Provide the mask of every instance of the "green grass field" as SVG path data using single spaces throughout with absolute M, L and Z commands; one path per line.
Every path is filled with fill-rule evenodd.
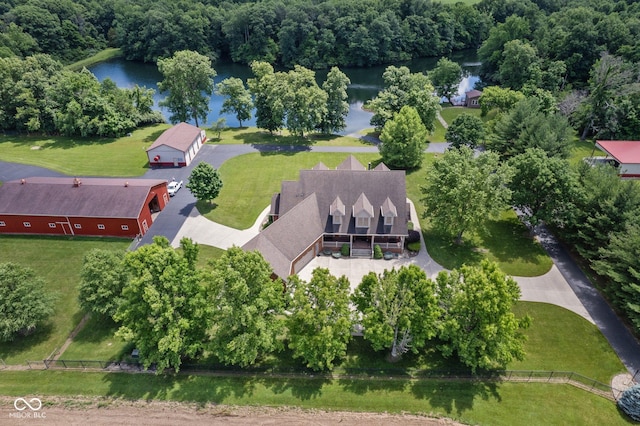
M 0 262 L 12 262 L 32 268 L 38 276 L 44 278 L 47 289 L 55 292 L 59 295 L 55 308 L 55 313 L 51 320 L 36 331 L 33 335 L 10 342 L 0 343 L 0 358 L 9 363 L 23 363 L 28 360 L 43 360 L 56 349 L 60 348 L 70 333 L 79 322 L 83 315 L 79 308 L 77 298 L 81 266 L 85 253 L 94 248 L 101 248 L 117 250 L 124 250 L 130 245 L 130 240 L 118 239 L 52 237 L 0 236 Z
M 119 138 L 97 138 L 93 139 L 83 138 L 35 136 L 0 136 L 0 160 L 44 167 L 69 175 L 110 176 L 140 176 L 148 170 L 148 162 L 146 150 L 164 130 L 168 128 L 169 124 L 159 124 L 135 130 L 132 135 Z
M 186 375 L 170 376 L 158 376 L 146 374 L 64 372 L 60 371 L 37 371 L 23 372 L 8 371 L 0 373 L 0 394 L 11 396 L 37 395 L 47 407 L 47 395 L 75 396 L 79 394 L 129 400 L 150 400 L 192 402 L 206 404 L 289 406 L 314 409 L 426 414 L 449 417 L 467 424 L 514 425 L 544 424 L 549 425 L 618 425 L 629 424 L 621 415 L 613 402 L 568 385 L 529 383 L 501 383 L 480 381 L 468 382 L 433 380 L 382 380 L 330 379 L 321 377 L 295 378 L 253 377 L 219 377 Z
M 72 71 L 78 71 L 85 67 L 88 67 L 95 64 L 111 59 L 121 57 L 122 55 L 121 49 L 117 48 L 108 48 L 98 52 L 94 55 L 90 57 L 73 63 L 64 67 Z
M 210 143 L 223 144 L 239 144 L 262 145 L 315 146 L 366 146 L 369 144 L 364 143 L 358 139 L 352 137 L 333 135 L 327 135 L 313 134 L 307 135 L 303 138 L 291 135 L 286 131 L 282 131 L 281 134 L 271 134 L 265 130 L 252 127 L 243 127 L 241 128 L 228 128 L 222 131 L 219 138 L 217 133 L 211 130 L 208 131 L 208 135 L 211 139 Z
M 224 185 L 219 196 L 212 205 L 205 202 L 198 202 L 197 206 L 201 214 L 209 219 L 222 224 L 239 229 L 245 229 L 253 225 L 261 211 L 270 203 L 272 195 L 280 190 L 281 181 L 297 179 L 300 169 L 310 168 L 321 161 L 330 168 L 334 168 L 348 157 L 348 153 L 318 153 L 300 152 L 298 153 L 255 153 L 242 155 L 226 161 L 219 170 Z M 379 154 L 354 154 L 362 164 L 366 165 L 369 161 L 374 162 L 380 159 Z

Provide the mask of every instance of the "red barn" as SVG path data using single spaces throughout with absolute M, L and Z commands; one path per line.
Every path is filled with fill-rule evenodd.
M 162 210 L 169 201 L 166 180 L 152 179 L 44 177 L 32 177 L 19 180 L 5 182 L 0 188 L 0 234 L 38 234 L 65 235 L 134 237 L 144 235 L 153 222 L 153 214 Z
M 162 133 L 147 150 L 148 159 L 151 166 L 166 166 L 181 167 L 189 165 L 206 140 L 206 132 L 197 127 L 187 123 L 181 122 Z

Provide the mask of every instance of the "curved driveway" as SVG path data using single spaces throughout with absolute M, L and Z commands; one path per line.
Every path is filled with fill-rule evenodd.
M 545 228 L 539 228 L 538 233 L 539 240 L 554 261 L 554 266 L 550 272 L 540 277 L 527 278 L 515 277 L 522 290 L 523 300 L 542 301 L 566 307 L 595 323 L 607 339 L 631 374 L 640 371 L 640 345 L 560 244 Z M 144 178 L 174 179 L 186 181 L 193 167 L 204 160 L 217 169 L 227 160 L 239 155 L 255 152 L 304 152 L 378 152 L 378 147 L 275 146 L 269 145 L 225 145 L 205 144 L 189 167 L 179 168 L 165 168 L 151 169 L 145 173 Z M 147 233 L 138 244 L 150 243 L 154 235 L 163 235 L 175 243 L 182 236 L 196 237 L 195 241 L 204 239 L 208 235 L 203 229 L 212 226 L 212 222 L 200 217 L 195 208 L 195 199 L 188 191 L 183 189 L 176 194 L 162 212 L 158 215 Z M 4 162 L 0 162 L 0 181 L 13 180 L 31 176 L 63 176 L 63 174 L 39 167 Z M 226 228 L 226 247 L 233 244 L 242 245 L 243 241 L 259 231 L 260 218 L 250 230 L 240 231 L 214 225 L 214 228 L 220 230 Z M 441 268 L 424 251 L 424 258 L 413 260 L 418 264 L 425 263 L 431 276 Z M 447 148 L 448 144 L 431 143 L 426 151 L 441 153 Z

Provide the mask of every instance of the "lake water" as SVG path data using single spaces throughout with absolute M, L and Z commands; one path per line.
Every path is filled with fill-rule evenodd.
M 350 108 L 346 121 L 347 127 L 341 134 L 349 134 L 365 128 L 372 127 L 369 123 L 372 114 L 362 109 L 363 104 L 377 95 L 384 85 L 382 75 L 386 67 L 386 65 L 367 68 L 341 68 L 351 81 L 347 91 Z M 170 114 L 166 109 L 159 107 L 158 103 L 166 96 L 158 92 L 158 82 L 163 79 L 155 64 L 126 61 L 122 59 L 114 59 L 91 66 L 89 70 L 101 81 L 108 77 L 120 87 L 125 88 L 131 88 L 136 84 L 155 90 L 154 100 L 155 104 L 154 108 L 161 111 L 167 120 Z M 473 89 L 475 83 L 479 81 L 477 73 L 479 64 L 474 52 L 459 52 L 450 58 L 462 65 L 465 75 L 458 88 L 458 97 L 463 96 L 466 91 Z M 227 77 L 237 77 L 245 81 L 254 76 L 248 66 L 226 62 L 218 62 L 213 65 L 217 73 L 214 82 L 218 83 Z M 236 128 L 239 124 L 234 115 L 219 115 L 224 98 L 213 94 L 210 101 L 210 112 L 205 123 L 200 123 L 201 127 L 205 128 L 210 126 L 217 121 L 220 116 L 225 117 L 227 126 Z M 425 72 L 431 70 L 437 62 L 438 58 L 425 58 L 397 65 L 404 65 L 409 67 L 412 72 Z M 320 84 L 326 78 L 327 70 L 320 70 L 315 73 Z M 243 125 L 255 126 L 255 117 L 250 120 L 243 122 Z

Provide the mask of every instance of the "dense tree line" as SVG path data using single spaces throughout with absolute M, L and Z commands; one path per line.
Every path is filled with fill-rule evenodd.
M 117 335 L 136 344 L 145 367 L 156 366 L 158 372 L 170 367 L 178 370 L 185 360 L 200 360 L 205 357 L 227 365 L 249 366 L 286 347 L 308 367 L 314 370 L 330 370 L 344 359 L 356 322 L 364 327 L 364 338 L 378 351 L 390 351 L 394 359 L 409 351 L 418 353 L 430 347 L 438 347 L 445 357 L 457 354 L 463 363 L 473 370 L 503 367 L 513 359 L 522 359 L 524 337 L 520 330 L 528 326 L 529 318 L 516 319 L 511 309 L 519 295 L 518 285 L 489 262 L 451 272 L 442 272 L 435 281 L 428 278 L 424 271 L 414 265 L 365 276 L 351 297 L 348 278 L 332 276 L 327 269 L 317 268 L 308 283 L 295 275 L 286 280 L 274 279 L 271 267 L 257 251 L 247 252 L 235 246 L 205 267 L 197 267 L 198 246 L 188 239 L 182 239 L 180 251 L 172 248 L 165 237 L 154 237 L 154 243 L 124 255 L 97 249 L 85 255 L 79 294 L 81 306 L 96 315 L 113 319 L 120 326 Z
M 100 82 L 88 71 L 74 72 L 63 69 L 62 64 L 47 55 L 39 54 L 24 58 L 0 58 L 0 130 L 54 134 L 61 134 L 69 136 L 121 136 L 141 125 L 164 121 L 160 113 L 153 111 L 153 90 L 136 86 L 131 89 L 119 89 L 110 78 Z

